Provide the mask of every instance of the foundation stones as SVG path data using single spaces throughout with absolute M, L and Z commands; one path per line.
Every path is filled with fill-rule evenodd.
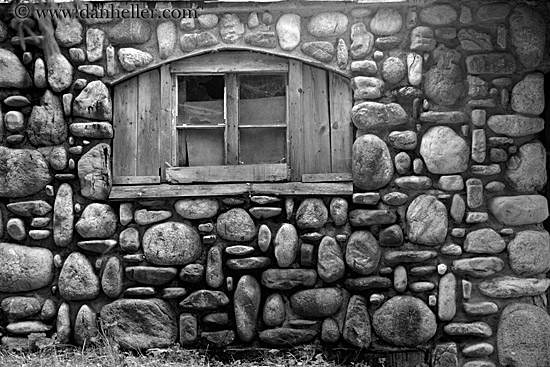
M 255 278 L 249 275 L 244 275 L 239 281 L 236 288 L 234 298 L 234 304 L 237 332 L 238 335 L 241 340 L 246 343 L 251 342 L 257 334 L 257 324 L 260 307 L 261 295 L 260 285 Z
M 28 127 L 27 132 L 31 143 L 36 146 L 55 145 L 62 143 L 67 139 L 67 125 L 65 121 L 61 104 L 58 98 L 47 89 L 41 100 L 41 105 L 34 106 L 28 121 Z
M 54 274 L 53 255 L 50 250 L 44 248 L 30 247 L 2 242 L 0 246 L 0 291 L 5 292 L 23 292 L 42 288 L 47 285 L 52 281 Z
M 544 119 L 537 117 L 533 117 L 518 115 L 493 115 L 487 120 L 487 124 L 492 131 L 496 133 L 512 137 L 520 137 L 538 133 L 544 129 Z
M 95 273 L 92 265 L 86 256 L 78 252 L 72 252 L 67 258 L 64 263 L 59 276 L 59 290 L 62 297 L 66 300 L 83 300 L 94 299 L 100 294 L 100 283 L 99 279 Z
M 326 207 L 321 199 L 305 199 L 298 208 L 296 212 L 296 221 L 299 228 L 304 229 L 316 229 L 320 228 L 324 226 L 328 219 L 328 211 Z
M 490 202 L 489 207 L 494 216 L 502 223 L 506 225 L 516 226 L 530 224 L 542 223 L 548 216 L 548 204 L 546 198 L 540 195 L 518 195 L 516 196 L 504 196 L 496 197 Z
M 409 231 L 409 239 L 413 242 L 426 245 L 435 245 L 444 243 L 447 233 L 448 220 L 447 219 L 447 211 L 444 205 L 433 196 L 429 195 L 420 195 L 410 204 L 406 215 Z
M 550 279 L 524 278 L 519 278 L 511 276 L 504 276 L 491 279 L 478 284 L 478 289 L 483 295 L 494 298 L 511 298 L 540 295 L 546 291 L 550 285 Z
M 326 37 L 339 36 L 343 34 L 346 30 L 348 25 L 348 17 L 342 13 L 336 12 L 325 12 L 314 15 L 310 20 L 307 26 L 308 33 L 313 36 L 322 38 Z
M 378 265 L 381 255 L 381 250 L 374 236 L 368 231 L 357 231 L 352 233 L 347 243 L 345 254 L 346 263 L 352 270 L 361 275 L 368 275 L 374 272 Z
M 301 17 L 296 14 L 288 13 L 290 14 L 284 14 L 278 19 L 275 27 L 280 46 L 282 50 L 290 51 L 294 49 L 299 45 L 301 37 Z
M 463 139 L 450 128 L 445 126 L 437 126 L 432 128 L 423 136 L 420 147 L 420 153 L 424 159 L 426 166 L 431 173 L 444 174 L 460 173 L 467 169 L 470 154 L 470 150 L 465 140 Z
M 92 203 L 85 208 L 80 218 L 75 226 L 76 231 L 84 238 L 107 238 L 113 235 L 116 230 L 116 223 L 118 220 L 114 211 L 108 204 Z
M 202 247 L 199 236 L 193 228 L 183 223 L 173 222 L 165 222 L 151 227 L 144 233 L 142 241 L 145 256 L 148 261 L 156 265 L 186 265 L 193 262 L 201 255 Z
M 342 294 L 340 290 L 336 288 L 319 288 L 305 290 L 294 293 L 290 298 L 291 307 L 296 314 L 305 317 L 313 318 L 330 316 L 337 312 L 342 303 Z
M 10 51 L 5 49 L 0 49 L 0 87 L 5 88 L 17 88 L 26 89 L 31 87 L 32 83 L 30 76 L 16 55 Z
M 388 149 L 386 145 L 381 139 L 374 135 L 364 135 L 355 140 L 353 145 L 352 162 L 352 173 L 354 184 L 362 190 L 374 190 L 382 187 L 388 184 L 393 177 L 394 169 L 393 163 Z
M 518 55 L 520 61 L 526 68 L 534 68 L 539 64 L 543 56 L 546 35 L 544 19 L 538 11 L 531 7 L 522 5 L 515 8 L 510 16 L 510 33 L 511 43 L 514 47 Z
M 101 143 L 95 146 L 83 155 L 78 162 L 78 174 L 80 182 L 81 190 L 82 195 L 90 199 L 101 200 L 107 199 L 111 190 L 112 182 L 111 172 L 110 168 L 111 150 L 109 144 Z
M 227 240 L 231 241 L 244 242 L 249 241 L 256 235 L 256 227 L 250 215 L 244 210 L 240 208 L 235 208 L 219 215 L 216 225 L 218 235 Z
M 546 231 L 539 232 L 539 231 L 526 230 L 517 233 L 515 237 L 508 245 L 508 254 L 511 269 L 517 274 L 521 276 L 533 276 L 537 274 L 542 274 L 548 272 L 550 265 L 550 237 Z
M 370 319 L 367 307 L 367 301 L 363 296 L 357 295 L 353 295 L 350 299 L 347 307 L 342 334 L 344 339 L 349 343 L 360 348 L 367 348 L 370 346 L 372 339 L 371 335 L 372 333 Z
M 537 191 L 541 190 L 547 182 L 546 165 L 546 156 L 544 146 L 538 141 L 523 144 L 519 149 L 518 153 L 510 158 L 506 172 L 506 179 L 515 190 L 522 193 Z
M 74 226 L 73 191 L 70 185 L 65 183 L 59 187 L 54 205 L 53 226 L 53 236 L 55 244 L 60 247 L 67 247 L 72 242 Z

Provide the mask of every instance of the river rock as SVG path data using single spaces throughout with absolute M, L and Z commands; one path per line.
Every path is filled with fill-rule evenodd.
M 351 27 L 351 41 L 350 50 L 352 59 L 358 60 L 359 59 L 363 59 L 372 52 L 374 44 L 374 35 L 368 31 L 364 23 L 359 21 L 358 23 L 354 23 Z
M 462 28 L 458 33 L 458 38 L 460 42 L 462 47 L 464 51 L 486 52 L 490 52 L 494 49 L 491 41 L 491 36 L 487 33 L 478 31 L 474 29 L 468 28 Z
M 412 131 L 392 131 L 388 136 L 387 140 L 390 145 L 399 150 L 414 150 L 417 145 L 417 136 L 416 132 Z
M 545 292 L 550 285 L 550 279 L 524 278 L 519 278 L 511 276 L 501 276 L 503 277 L 494 278 L 490 280 L 484 281 L 478 284 L 478 288 L 482 295 L 494 298 L 505 298 L 530 297 L 539 295 Z
M 244 242 L 252 240 L 256 234 L 256 227 L 250 215 L 242 208 L 235 208 L 219 215 L 217 221 L 216 226 L 218 235 L 226 240 L 240 242 Z
M 105 265 L 102 276 L 101 281 L 101 286 L 103 291 L 108 297 L 113 298 L 118 298 L 123 290 L 124 284 L 124 280 L 123 265 L 120 259 L 114 256 L 109 258 Z
M 214 246 L 209 249 L 207 256 L 206 273 L 206 282 L 209 287 L 214 288 L 218 288 L 222 286 L 224 281 L 223 267 L 222 250 L 220 246 Z
M 48 325 L 40 321 L 20 321 L 11 323 L 6 326 L 6 331 L 13 334 L 25 334 L 40 333 L 44 333 L 50 331 L 52 327 L 51 325 Z
M 457 282 L 456 278 L 453 273 L 447 273 L 439 279 L 438 306 L 438 316 L 440 320 L 445 321 L 450 321 L 455 317 L 456 313 L 457 291 Z
M 307 42 L 302 44 L 301 49 L 303 53 L 314 58 L 314 59 L 318 60 L 322 62 L 329 62 L 333 57 L 335 49 L 332 43 L 325 41 L 315 41 L 311 42 Z
M 263 320 L 266 325 L 271 327 L 280 325 L 284 322 L 285 318 L 285 309 L 284 302 L 282 296 L 278 293 L 273 293 L 268 296 L 265 302 L 263 313 Z
M 465 88 L 463 80 L 463 76 L 461 70 L 456 63 L 454 63 L 453 53 L 442 46 L 443 48 L 442 52 L 446 52 L 448 55 L 441 57 L 439 63 L 431 68 L 425 75 L 424 89 L 427 97 L 438 105 L 447 106 L 454 105 L 465 93 Z M 441 64 L 447 61 L 447 64 Z M 434 51 L 435 53 L 439 48 Z
M 118 58 L 122 66 L 126 71 L 131 72 L 138 68 L 140 68 L 149 64 L 153 61 L 153 57 L 150 53 L 146 52 L 133 48 L 122 48 L 118 50 Z M 198 43 L 202 40 L 196 41 L 198 37 L 209 32 L 205 32 L 194 36 L 195 43 Z
M 147 225 L 163 221 L 172 217 L 172 212 L 167 210 L 156 210 L 140 209 L 135 211 L 134 215 L 134 219 L 138 225 Z
M 490 276 L 503 270 L 504 268 L 504 261 L 497 257 L 475 257 L 473 258 L 461 259 L 453 261 L 453 271 L 461 275 L 468 275 L 476 277 L 485 277 Z
M 375 135 L 367 134 L 356 139 L 353 145 L 352 160 L 352 173 L 354 185 L 363 190 L 375 190 L 385 186 L 391 181 L 394 172 L 394 168 L 390 153 L 384 141 Z
M 431 128 L 424 135 L 421 142 L 420 153 L 424 159 L 426 166 L 431 173 L 442 174 L 450 174 L 464 172 L 468 167 L 468 163 L 470 155 L 470 149 L 466 141 L 462 138 L 450 128 L 446 126 L 436 126 Z
M 8 50 L 4 49 L 0 49 L 0 87 L 5 88 L 11 88 L 26 89 L 32 87 L 32 81 L 27 71 L 15 54 Z
M 126 266 L 125 271 L 126 277 L 131 280 L 142 284 L 153 285 L 160 285 L 168 283 L 172 281 L 176 277 L 177 273 L 177 269 L 170 267 L 137 266 Z
M 262 273 L 261 279 L 262 285 L 270 289 L 287 290 L 296 287 L 311 287 L 315 285 L 317 281 L 317 272 L 312 269 L 268 269 Z
M 53 236 L 55 244 L 60 247 L 67 247 L 72 242 L 74 226 L 73 192 L 71 186 L 66 183 L 60 184 L 54 204 L 53 227 Z
M 109 39 L 113 45 L 128 45 L 145 43 L 150 37 L 152 32 L 151 27 L 147 21 L 137 18 L 124 18 L 107 31 Z
M 538 141 L 534 141 L 525 144 L 520 147 L 518 153 L 510 158 L 506 174 L 506 178 L 511 187 L 517 191 L 523 193 L 536 191 L 540 191 L 545 185 L 547 181 L 546 164 L 546 150 L 542 143 Z
M 172 55 L 176 44 L 176 35 L 177 31 L 175 23 L 171 21 L 164 21 L 166 22 L 159 23 L 156 30 L 159 52 L 159 56 L 161 59 L 165 59 Z
M 341 290 L 337 288 L 318 288 L 316 289 L 308 289 L 294 293 L 290 298 L 290 303 L 294 312 L 300 316 L 309 318 L 326 317 L 332 315 L 338 311 L 342 303 L 343 298 Z
M 373 17 L 370 22 L 370 28 L 371 32 L 378 36 L 389 36 L 398 33 L 401 29 L 403 24 L 403 20 L 401 15 L 397 9 L 387 8 L 380 8 Z
M 436 41 L 434 36 L 434 32 L 432 28 L 423 26 L 419 26 L 414 28 L 411 33 L 411 44 L 410 46 L 411 50 L 421 52 L 425 51 L 430 52 L 435 49 L 436 45 Z
M 341 248 L 339 244 L 331 237 L 325 236 L 322 240 L 319 246 L 318 251 L 317 271 L 321 279 L 326 283 L 332 283 L 342 278 L 345 272 L 345 265 Z
M 271 231 L 267 225 L 263 224 L 259 226 L 258 237 L 258 246 L 262 252 L 266 252 L 269 248 L 271 243 L 271 239 L 272 235 Z
M 499 363 L 504 366 L 543 366 L 550 358 L 550 352 L 546 346 L 550 343 L 550 317 L 545 310 L 533 305 L 522 303 L 514 303 L 507 306 L 503 311 L 500 317 L 497 333 L 497 347 Z
M 483 253 L 492 254 L 496 254 L 502 252 L 506 248 L 506 244 L 502 238 L 497 232 L 490 228 L 485 228 L 473 231 L 467 234 L 463 247 L 464 251 L 468 252 L 481 254 Z
M 357 295 L 353 295 L 350 299 L 347 308 L 343 329 L 342 331 L 343 337 L 348 343 L 360 348 L 368 348 L 372 340 L 371 333 L 371 326 L 369 314 L 367 308 L 367 301 L 363 296 Z
M 10 297 L 3 299 L 0 305 L 6 317 L 11 320 L 15 320 L 27 318 L 32 316 L 38 313 L 41 309 L 41 305 L 39 300 L 34 297 L 17 296 L 15 297 Z
M 181 345 L 187 345 L 195 343 L 198 337 L 198 331 L 197 318 L 194 314 L 186 313 L 182 313 L 179 317 L 179 328 L 180 332 L 179 341 Z
M 173 344 L 176 340 L 178 333 L 175 313 L 166 302 L 158 299 L 120 299 L 106 305 L 101 309 L 101 318 L 107 331 L 122 348 L 143 350 L 151 348 L 166 348 Z
M 26 237 L 26 231 L 25 224 L 23 220 L 19 218 L 11 218 L 7 221 L 6 226 L 6 230 L 9 236 L 13 239 L 19 241 L 23 241 Z
M 547 199 L 540 195 L 519 195 L 515 196 L 504 196 L 496 197 L 490 202 L 489 207 L 491 211 L 498 221 L 506 225 L 515 226 L 542 223 L 548 216 L 548 206 Z
M 421 21 L 430 25 L 435 26 L 447 25 L 453 22 L 458 18 L 458 14 L 456 10 L 450 5 L 436 5 L 424 8 L 420 11 L 419 17 Z
M 336 343 L 340 336 L 340 332 L 338 324 L 334 319 L 330 318 L 326 318 L 323 322 L 321 328 L 321 340 L 326 343 Z
M 517 52 L 519 60 L 526 68 L 535 68 L 541 61 L 543 57 L 546 40 L 546 30 L 544 18 L 540 12 L 533 7 L 520 5 L 515 8 L 512 13 L 509 20 L 510 24 L 510 36 L 511 42 Z
M 358 129 L 369 130 L 374 129 L 389 128 L 402 125 L 408 123 L 408 117 L 404 109 L 398 103 L 392 103 L 386 104 L 375 102 L 363 102 L 355 105 L 352 109 L 352 121 Z
M 488 54 L 481 54 L 471 55 L 466 57 L 466 66 L 468 73 L 474 75 L 485 74 L 506 75 L 513 74 L 516 70 L 516 62 L 514 56 L 508 53 L 492 53 Z
M 486 338 L 492 336 L 493 332 L 491 328 L 487 323 L 483 322 L 474 322 L 470 323 L 450 323 L 444 326 L 444 331 L 447 335 L 454 336 L 460 336 L 481 337 Z
M 177 201 L 174 205 L 176 212 L 181 216 L 186 219 L 205 219 L 210 218 L 216 215 L 219 209 L 219 202 L 214 199 L 183 199 Z
M 2 242 L 0 245 L 0 292 L 24 292 L 41 288 L 49 284 L 53 279 L 54 274 L 53 255 L 50 250 L 43 248 L 30 247 Z
M 310 341 L 316 337 L 318 333 L 318 330 L 306 329 L 298 329 L 283 327 L 279 328 L 273 329 L 268 329 L 263 331 L 259 333 L 260 340 L 266 343 L 277 346 L 294 345 L 302 344 Z
M 539 115 L 543 112 L 545 104 L 544 87 L 544 77 L 542 73 L 538 72 L 527 75 L 513 87 L 510 101 L 512 109 L 516 112 L 535 115 Z
M 408 296 L 396 296 L 391 298 L 376 311 L 373 316 L 373 327 L 376 334 L 386 341 L 396 346 L 411 347 L 419 345 L 429 340 L 435 335 L 437 328 L 436 319 L 434 314 L 425 303 L 416 297 Z
M 61 144 L 67 139 L 67 125 L 65 121 L 61 103 L 58 98 L 47 89 L 40 102 L 40 105 L 35 105 L 28 120 L 28 127 L 27 131 L 30 142 L 36 146 L 45 146 Z
M 464 310 L 467 314 L 475 316 L 485 315 L 489 315 L 497 313 L 499 309 L 497 304 L 492 302 L 478 302 L 476 303 L 464 302 L 463 305 Z
M 143 235 L 142 242 L 145 256 L 147 260 L 153 264 L 166 266 L 177 265 L 186 265 L 193 262 L 199 258 L 202 252 L 202 246 L 199 235 L 194 228 L 186 224 L 177 222 L 165 222 L 150 227 Z
M 260 308 L 261 294 L 261 289 L 259 284 L 255 278 L 250 275 L 243 275 L 237 284 L 234 296 L 234 307 L 237 333 L 242 342 L 249 343 L 255 338 L 258 331 L 257 329 L 258 317 Z
M 512 137 L 522 137 L 527 135 L 536 134 L 544 129 L 544 119 L 537 117 L 533 117 L 518 115 L 493 115 L 487 120 L 487 124 L 492 131 L 498 134 L 506 135 Z
M 59 46 L 66 47 L 71 47 L 80 44 L 83 40 L 83 27 L 77 18 L 73 18 L 67 17 L 66 18 L 60 17 L 57 21 L 55 32 L 54 34 Z
M 330 215 L 334 224 L 338 227 L 347 223 L 348 203 L 344 198 L 335 197 L 331 199 L 329 207 Z
M 139 231 L 135 228 L 131 227 L 125 229 L 120 233 L 119 238 L 119 243 L 122 250 L 128 252 L 136 252 L 139 250 L 140 246 Z
M 89 123 L 72 123 L 69 127 L 70 132 L 73 136 L 78 137 L 90 139 L 111 139 L 113 136 L 113 130 L 112 126 L 110 122 L 93 122 Z
M 275 257 L 279 266 L 282 267 L 288 267 L 295 261 L 299 248 L 298 235 L 296 229 L 293 225 L 288 223 L 284 223 L 280 228 L 275 236 L 274 243 Z
M 517 274 L 521 276 L 533 276 L 537 274 L 542 274 L 547 273 L 550 269 L 550 235 L 545 231 L 540 231 L 526 230 L 517 233 L 516 237 L 508 244 L 508 256 L 511 269 Z
M 373 273 L 377 268 L 381 255 L 381 250 L 374 236 L 368 231 L 355 231 L 350 236 L 347 243 L 345 253 L 346 264 L 355 272 L 362 275 L 368 275 Z
M 325 205 L 321 199 L 315 198 L 307 198 L 301 203 L 296 212 L 296 222 L 299 228 L 304 229 L 316 229 L 320 228 L 324 226 L 328 219 L 328 211 Z
M 219 308 L 223 307 L 229 304 L 229 299 L 225 293 L 220 291 L 205 290 L 199 290 L 192 293 L 179 304 L 182 308 L 186 309 L 195 310 L 215 310 Z
M 415 243 L 426 245 L 435 245 L 444 243 L 447 233 L 448 222 L 447 213 L 445 206 L 433 196 L 429 195 L 420 195 L 412 201 L 407 210 L 406 216 L 407 220 L 409 240 Z
M 99 342 L 100 334 L 97 325 L 97 317 L 95 312 L 86 304 L 81 306 L 79 310 L 75 319 L 74 328 L 74 335 L 75 343 L 80 346 L 83 346 Z
M 112 120 L 112 104 L 109 89 L 100 81 L 91 81 L 78 95 L 75 99 L 73 105 L 73 115 L 84 118 L 108 121 Z
M 382 63 L 382 78 L 387 82 L 392 84 L 396 84 L 400 82 L 407 74 L 407 69 L 405 63 L 400 58 L 396 57 L 389 57 Z
M 46 59 L 47 69 L 47 76 L 48 82 L 51 88 L 55 92 L 60 92 L 70 87 L 73 81 L 73 67 L 70 63 L 65 56 L 58 52 L 54 52 Z
M 289 14 L 284 14 L 278 18 L 275 28 L 281 49 L 286 51 L 290 51 L 294 49 L 300 44 L 301 32 L 301 18 L 298 14 L 287 13 Z
M 106 200 L 111 190 L 112 183 L 112 179 L 110 167 L 111 157 L 111 150 L 109 145 L 105 143 L 99 143 L 83 155 L 78 162 L 78 174 L 80 182 L 82 196 L 94 200 Z
M 72 252 L 67 258 L 64 263 L 59 276 L 59 290 L 60 294 L 65 300 L 72 301 L 94 299 L 100 294 L 100 282 L 98 277 L 95 273 L 92 265 L 89 259 L 81 253 L 77 252 Z
M 116 225 L 118 220 L 115 212 L 109 204 L 92 203 L 87 206 L 82 213 L 82 214 L 75 226 L 76 231 L 84 238 L 107 238 L 113 235 L 116 230 Z
M 321 38 L 326 37 L 330 37 L 339 36 L 343 34 L 347 30 L 348 22 L 348 18 L 345 14 L 338 12 L 322 12 L 324 13 L 319 13 L 312 16 L 307 26 L 307 30 L 312 36 Z

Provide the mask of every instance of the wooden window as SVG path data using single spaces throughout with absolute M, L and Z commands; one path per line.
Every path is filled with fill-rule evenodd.
M 186 59 L 149 71 L 116 86 L 114 92 L 114 118 L 113 167 L 115 184 L 154 184 L 162 181 L 174 184 L 233 182 L 291 181 L 324 182 L 350 180 L 353 133 L 350 115 L 352 104 L 351 94 L 347 79 L 337 74 L 305 64 L 299 61 L 248 52 L 221 52 Z

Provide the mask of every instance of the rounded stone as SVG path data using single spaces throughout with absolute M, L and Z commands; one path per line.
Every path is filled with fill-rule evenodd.
M 334 224 L 337 226 L 345 225 L 347 223 L 348 203 L 344 198 L 335 197 L 332 198 L 329 206 L 330 210 L 330 216 L 332 219 Z
M 512 108 L 515 112 L 535 115 L 539 115 L 543 112 L 545 104 L 544 87 L 544 77 L 542 73 L 538 72 L 527 75 L 513 87 L 510 102 Z
M 189 219 L 205 219 L 210 218 L 216 215 L 219 209 L 219 204 L 217 200 L 211 199 L 182 199 L 184 200 L 179 200 L 173 205 L 177 213 L 184 218 Z
M 277 35 L 281 49 L 286 51 L 290 51 L 296 48 L 300 44 L 301 32 L 301 17 L 296 14 L 289 13 L 287 14 L 283 14 L 278 20 L 275 27 Z
M 546 151 L 544 145 L 538 141 L 534 141 L 522 145 L 519 149 L 518 153 L 510 158 L 506 175 L 507 180 L 513 188 L 519 192 L 523 193 L 541 190 L 545 185 L 547 181 L 546 164 Z
M 338 36 L 344 34 L 347 29 L 348 23 L 348 18 L 345 14 L 338 12 L 325 12 L 316 14 L 311 18 L 307 26 L 307 29 L 310 34 L 315 37 L 331 37 Z
M 355 126 L 359 129 L 366 130 L 388 128 L 405 124 L 408 122 L 408 118 L 407 114 L 401 105 L 394 103 L 385 104 L 376 102 L 364 102 L 355 105 L 352 109 L 352 120 Z
M 39 192 L 51 181 L 52 177 L 49 171 L 48 164 L 42 154 L 36 150 L 18 149 L 13 149 L 0 147 L 0 197 L 4 197 L 15 198 L 28 196 Z
M 100 294 L 100 282 L 89 259 L 81 253 L 77 252 L 72 252 L 67 258 L 64 263 L 59 276 L 59 287 L 60 295 L 66 300 L 73 301 L 94 299 Z
M 310 289 L 297 292 L 290 297 L 291 306 L 294 312 L 301 316 L 311 318 L 326 317 L 335 314 L 341 306 L 343 298 L 341 290 L 337 288 L 319 288 L 315 289 Z
M 387 8 L 383 8 L 378 10 L 371 20 L 370 23 L 370 29 L 373 34 L 380 36 L 389 36 L 398 33 L 401 29 L 403 24 L 403 20 L 401 14 L 397 9 Z
M 26 230 L 25 225 L 23 220 L 19 218 L 11 218 L 7 221 L 6 226 L 6 231 L 11 238 L 17 241 L 23 241 L 26 237 Z
M 354 185 L 363 190 L 375 190 L 384 187 L 391 181 L 394 171 L 394 167 L 389 150 L 384 141 L 375 135 L 367 134 L 356 139 L 353 145 L 352 160 L 352 173 Z
M 135 228 L 132 227 L 124 229 L 120 234 L 119 239 L 119 244 L 122 250 L 128 252 L 136 252 L 140 249 L 139 231 Z
M 466 141 L 450 128 L 446 126 L 435 126 L 426 132 L 421 140 L 420 153 L 424 159 L 425 164 L 427 168 L 431 173 L 440 174 L 446 174 L 461 173 L 467 169 L 470 156 L 470 149 Z
M 266 325 L 271 327 L 280 325 L 284 322 L 285 318 L 285 309 L 284 302 L 282 296 L 278 293 L 273 293 L 268 296 L 265 302 L 263 313 L 263 320 Z
M 382 63 L 382 77 L 387 83 L 395 84 L 401 81 L 407 74 L 407 69 L 405 63 L 400 58 L 394 57 L 389 57 Z
M 412 131 L 392 131 L 388 136 L 387 142 L 394 148 L 400 150 L 414 150 L 417 145 L 417 136 L 416 132 Z
M 541 12 L 533 7 L 521 5 L 515 8 L 509 18 L 510 28 L 510 36 L 511 42 L 517 52 L 519 60 L 522 64 L 528 68 L 533 68 L 537 66 L 543 58 L 546 40 L 546 31 L 545 22 Z
M 368 231 L 357 231 L 352 233 L 347 242 L 345 253 L 345 259 L 348 266 L 357 273 L 363 275 L 368 275 L 373 273 L 376 269 L 380 260 L 381 254 L 381 250 L 375 237 Z
M 0 242 L 0 292 L 24 292 L 41 288 L 47 285 L 53 280 L 54 272 L 53 255 L 50 250 L 43 248 L 30 247 L 2 242 Z
M 76 345 L 82 346 L 92 344 L 99 342 L 100 335 L 97 326 L 97 317 L 95 312 L 86 304 L 81 306 L 78 312 L 75 320 L 74 329 L 74 337 Z
M 32 81 L 27 71 L 17 56 L 11 51 L 4 49 L 0 49 L 0 87 L 5 88 L 11 88 L 26 89 L 32 87 Z
M 447 210 L 444 204 L 439 201 L 433 195 L 420 195 L 412 201 L 407 210 L 406 216 L 408 227 L 408 234 L 410 242 L 426 245 L 436 245 L 444 243 L 447 235 L 448 221 Z
M 304 229 L 316 229 L 320 228 L 324 226 L 328 219 L 328 210 L 322 200 L 317 198 L 306 198 L 300 205 L 297 210 L 296 215 L 296 222 L 299 228 Z
M 403 244 L 403 230 L 399 224 L 395 224 L 381 230 L 379 234 L 379 242 L 380 246 L 399 246 Z
M 54 204 L 53 227 L 53 233 L 54 241 L 57 246 L 64 247 L 68 246 L 72 242 L 74 225 L 73 193 L 72 187 L 68 183 L 64 183 L 59 186 Z
M 278 263 L 279 267 L 288 267 L 295 261 L 299 248 L 298 234 L 295 227 L 291 224 L 285 222 L 280 228 L 277 233 L 274 240 L 274 253 Z
M 41 306 L 40 302 L 37 298 L 31 297 L 15 296 L 17 297 L 10 297 L 3 299 L 0 305 L 3 311 L 5 316 L 12 320 L 22 319 L 27 318 L 36 314 L 41 310 Z
M 188 225 L 183 223 L 171 222 L 165 222 L 150 227 L 145 233 L 142 240 L 144 252 L 146 259 L 153 264 L 158 265 L 186 265 L 195 261 L 201 256 L 202 251 L 202 247 L 199 236 L 195 229 Z
M 418 298 L 410 296 L 395 296 L 382 305 L 373 315 L 373 327 L 376 334 L 386 341 L 394 345 L 404 347 L 413 347 L 421 344 L 427 341 L 433 337 L 437 330 L 436 317 L 427 305 Z
M 218 216 L 216 225 L 217 233 L 222 238 L 230 241 L 243 242 L 249 241 L 253 239 L 256 233 L 256 228 L 254 222 L 248 213 L 243 208 L 235 208 L 223 213 Z
M 47 76 L 48 82 L 51 88 L 55 92 L 60 92 L 70 87 L 73 81 L 73 67 L 66 57 L 60 53 L 56 52 L 51 54 L 46 60 L 47 68 Z
M 484 228 L 477 230 L 473 231 L 467 234 L 463 247 L 464 251 L 472 253 L 479 253 L 496 254 L 502 252 L 506 248 L 506 244 L 500 235 L 490 228 Z
M 345 265 L 341 248 L 339 244 L 331 237 L 325 236 L 322 240 L 319 246 L 318 252 L 317 271 L 321 279 L 326 283 L 332 283 L 342 278 L 345 272 Z
M 123 265 L 119 258 L 113 256 L 109 258 L 104 268 L 101 280 L 101 286 L 103 291 L 108 297 L 113 298 L 118 298 L 123 291 L 124 283 Z
M 82 214 L 75 226 L 76 231 L 84 238 L 107 238 L 111 236 L 115 233 L 118 219 L 115 212 L 109 204 L 93 203 L 87 206 L 82 213 Z
M 521 276 L 530 276 L 547 273 L 550 269 L 550 235 L 545 231 L 541 231 L 525 230 L 517 233 L 516 237 L 508 244 L 508 256 L 511 269 L 517 274 Z
M 457 11 L 453 7 L 449 5 L 434 5 L 434 6 L 423 8 L 420 12 L 419 16 L 421 21 L 430 25 L 437 26 L 445 25 L 449 24 L 453 22 L 457 19 L 458 15 Z
M 234 296 L 234 307 L 237 332 L 238 335 L 241 340 L 246 343 L 253 341 L 258 331 L 258 326 L 257 326 L 260 307 L 261 295 L 261 290 L 260 285 L 255 278 L 250 275 L 243 275 L 240 279 L 237 285 Z
M 405 152 L 401 152 L 397 154 L 396 154 L 395 158 L 394 158 L 396 170 L 399 174 L 404 175 L 408 173 L 411 166 L 411 159 L 409 155 Z
M 336 343 L 340 336 L 340 332 L 338 324 L 334 319 L 330 318 L 326 318 L 323 322 L 321 328 L 321 340 L 326 343 Z

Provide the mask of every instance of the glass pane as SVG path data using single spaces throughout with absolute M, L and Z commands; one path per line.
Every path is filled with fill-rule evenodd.
M 189 125 L 224 125 L 224 76 L 178 76 L 178 126 Z
M 188 166 L 224 165 L 224 156 L 225 152 L 224 143 L 224 127 L 214 129 L 194 129 L 178 130 L 178 140 L 180 143 L 178 147 L 178 163 L 182 162 L 179 157 L 187 157 Z
M 244 164 L 251 164 L 286 163 L 286 128 L 240 128 L 240 154 L 239 159 Z
M 286 79 L 284 75 L 239 75 L 239 125 L 278 125 L 285 124 L 286 116 Z

